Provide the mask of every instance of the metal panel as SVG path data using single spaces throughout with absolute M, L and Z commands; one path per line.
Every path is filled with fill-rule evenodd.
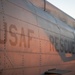
M 19 6 L 23 6 L 24 7 L 26 5 L 26 3 L 28 4 L 28 1 L 26 0 L 23 2 L 23 0 L 18 0 L 18 1 L 17 0 L 6 0 L 15 4 Z M 26 1 L 26 2 L 25 1 Z M 24 3 L 25 2 L 25 3 Z M 25 7 L 26 8 L 26 7 Z
M 49 26 L 49 22 L 46 20 L 40 17 L 37 17 L 39 27 L 43 28 L 47 30 L 51 29 L 52 31 L 51 27 L 51 23 Z
M 14 4 L 15 4 L 20 7 L 29 11 L 33 12 L 34 13 L 35 12 L 33 4 L 27 0 L 17 0 L 19 1 L 15 0 L 6 0 L 8 1 Z
M 1 0 L 0 1 L 0 12 L 2 12 L 2 5 Z
M 61 58 L 59 54 L 57 55 L 51 55 L 51 65 L 57 65 L 61 64 Z
M 40 9 L 39 9 L 35 7 L 35 8 L 37 15 L 43 18 L 56 24 L 56 22 L 54 18 L 51 14 L 46 13 L 44 10 Z
M 23 13 L 23 9 L 22 9 L 17 6 L 13 5 L 13 4 L 6 1 L 6 0 L 2 0 L 4 1 L 4 9 L 5 13 L 16 18 L 19 17 L 22 18 L 23 16 L 22 17 Z M 14 10 L 14 11 L 13 12 L 13 10 Z M 21 14 L 22 14 L 22 15 L 21 16 Z M 18 19 L 19 19 L 20 18 L 18 18 Z
M 23 70 L 21 69 L 10 69 L 10 71 L 8 70 L 4 70 L 2 74 L 3 75 L 23 75 Z
M 41 52 L 44 53 L 50 53 L 50 42 L 49 41 L 41 40 Z
M 39 39 L 34 38 L 30 37 L 28 37 L 29 41 L 27 42 L 28 46 L 26 53 L 27 52 L 31 52 L 36 53 L 40 53 L 40 48 Z M 29 40 L 29 38 L 30 38 L 30 39 Z
M 40 62 L 40 58 L 39 55 L 36 55 L 36 54 L 23 54 L 23 53 L 12 53 L 12 52 L 7 52 L 6 54 L 4 54 L 4 57 L 3 56 L 2 53 L 0 53 L 1 56 L 1 59 L 0 60 L 2 59 L 2 62 L 0 66 L 2 66 L 2 67 L 0 67 L 0 69 L 3 69 L 3 72 L 2 73 L 3 75 L 5 75 L 6 72 L 6 75 L 8 74 L 13 74 L 15 75 L 18 74 L 18 75 L 22 75 L 24 73 L 24 74 L 28 74 L 29 75 L 31 73 L 31 74 L 35 75 L 35 74 L 37 75 L 37 74 L 39 74 L 39 68 L 36 68 L 34 66 L 39 66 L 40 63 L 39 63 Z M 10 73 L 9 70 L 4 70 L 4 69 L 10 69 Z M 34 61 L 32 60 L 34 56 Z M 32 67 L 32 68 L 27 68 L 27 67 Z M 5 62 L 3 63 L 3 61 Z M 3 59 L 3 58 L 5 58 Z M 2 64 L 4 64 L 2 65 Z M 3 66 L 5 66 L 3 67 Z M 24 56 L 24 57 L 23 57 Z M 13 66 L 12 65 L 13 65 Z M 25 68 L 26 67 L 26 68 Z M 11 68 L 11 69 L 10 68 Z M 13 69 L 12 69 L 13 68 Z M 16 68 L 17 68 L 17 69 Z M 12 69 L 12 70 L 11 69 Z
M 51 65 L 51 55 L 47 55 L 43 54 L 42 56 L 41 54 L 41 65 L 43 66 L 47 66 Z
M 75 31 L 74 30 L 73 28 L 68 25 L 72 25 L 74 24 L 69 24 L 65 23 L 62 21 L 58 19 L 56 19 L 58 24 L 59 28 L 62 28 L 67 30 L 71 32 Z M 70 18 L 68 21 L 70 22 Z M 66 18 L 66 20 L 67 20 L 67 19 Z
M 2 52 L 0 52 L 0 70 L 3 70 L 4 68 L 4 53 Z
M 18 75 L 22 75 L 23 73 L 27 75 L 32 74 L 35 75 L 35 74 L 38 75 L 39 74 L 39 68 L 35 68 L 34 66 L 39 66 L 40 63 L 39 62 L 40 62 L 40 58 L 38 54 L 23 54 L 23 53 L 12 53 L 12 52 L 8 52 L 6 54 L 4 54 L 4 58 L 1 52 L 0 51 L 1 59 L 0 60 L 3 61 L 1 62 L 0 69 L 3 69 L 3 72 L 2 72 L 3 75 L 5 75 L 6 72 L 6 75 L 8 75 L 8 74 L 13 74 L 16 75 L 17 73 Z M 34 56 L 34 61 L 32 60 Z M 27 67 L 32 67 L 32 68 L 27 68 Z M 10 73 L 8 69 L 10 69 Z M 6 68 L 7 70 L 5 70 Z M 3 67 L 3 66 L 5 66 Z M 23 56 L 24 56 L 24 57 Z M 3 65 L 2 65 L 3 64 Z M 13 66 L 12 65 L 13 65 Z M 1 67 L 2 66 L 2 67 Z M 11 69 L 10 68 L 11 68 Z
M 28 11 L 24 10 L 23 9 L 24 13 L 25 14 L 22 14 L 24 18 L 23 20 L 25 20 L 25 21 L 35 25 L 37 25 L 36 17 L 37 16 L 32 13 Z
M 0 51 L 4 50 L 4 49 L 5 37 L 4 39 L 5 35 L 4 37 L 5 31 L 0 30 Z
M 17 19 L 28 22 L 29 23 L 36 25 L 37 24 L 36 20 L 36 16 L 34 15 L 30 12 L 26 10 L 24 10 L 24 9 L 17 6 L 9 2 L 8 2 L 5 0 L 4 3 L 4 8 L 5 14 L 9 15 Z M 14 10 L 14 11 L 13 12 L 13 10 Z
M 39 37 L 40 39 L 49 40 L 49 38 L 46 32 L 47 31 L 41 28 L 39 28 Z
M 70 66 L 73 72 L 75 72 L 75 70 L 74 67 L 75 69 L 74 64 L 75 64 L 73 60 L 71 64 L 70 62 Z
M 68 29 L 70 27 L 68 26 L 67 25 L 67 24 L 57 18 L 56 19 L 56 20 L 58 24 L 59 27 L 62 28 Z
M 34 67 L 40 66 L 40 56 L 41 55 L 37 54 L 27 53 L 29 54 L 24 54 L 24 67 L 33 67 L 36 66 Z
M 5 15 L 5 18 L 7 26 L 7 31 L 20 34 L 23 35 L 28 35 L 28 23 L 21 21 L 12 17 Z
M 37 37 L 39 37 L 38 30 L 39 28 L 33 25 L 28 24 L 28 36 L 33 37 L 39 38 Z
M 37 37 L 38 39 L 38 27 L 27 23 L 16 19 L 12 17 L 8 16 L 5 16 L 7 27 L 7 31 L 9 31 L 20 34 L 25 35 L 32 37 Z
M 57 25 L 53 23 L 50 22 L 38 17 L 38 23 L 39 27 L 43 28 L 44 30 L 45 28 L 44 33 L 46 29 L 48 31 L 54 31 L 52 32 L 59 33 L 60 35 L 60 31 Z
M 33 68 L 35 67 L 31 68 L 28 68 L 24 69 L 24 75 L 40 75 L 40 73 L 39 68 Z
M 24 75 L 22 74 L 27 75 L 40 75 L 39 70 L 39 68 L 29 68 L 25 69 L 15 69 L 8 71 L 10 70 L 3 70 L 5 71 L 1 74 L 4 75 Z
M 10 52 L 6 52 L 5 55 L 5 60 L 4 58 L 5 62 L 5 66 L 4 64 L 5 68 L 5 69 L 14 68 L 19 68 L 24 66 L 22 66 L 23 64 L 22 65 L 23 61 L 22 63 L 23 58 L 22 60 L 23 56 L 22 55 L 24 54 L 20 53 L 14 52 L 16 53 L 12 52 L 14 53 Z
M 74 65 L 75 61 L 69 61 L 71 62 L 69 63 Z M 74 54 L 74 56 L 75 56 L 75 55 Z M 73 68 L 74 68 L 74 67 L 73 66 Z
M 13 64 L 12 63 L 14 62 L 12 62 L 10 57 L 9 56 L 7 52 L 5 53 L 4 54 L 4 68 L 2 69 L 6 69 L 13 68 Z
M 0 13 L 0 30 L 4 30 L 4 26 L 3 19 L 3 15 L 4 14 Z
M 7 52 L 3 51 L 4 52 L 0 52 L 1 57 L 0 55 L 1 59 L 0 57 L 1 62 L 0 63 L 1 63 L 0 68 L 0 70 L 4 70 L 3 71 L 6 69 L 13 68 L 12 63 L 14 62 L 12 62 L 10 57 L 9 56 Z
M 60 34 L 60 30 L 57 25 L 54 25 L 53 23 L 52 27 L 52 31 L 56 33 Z
M 43 54 L 41 58 L 41 63 L 42 61 L 41 65 L 49 66 L 50 65 L 56 65 L 60 64 L 60 60 L 61 62 L 60 57 L 59 55 L 53 55 L 55 54 L 51 55 L 47 55 Z M 59 62 L 56 62 L 57 61 Z
M 59 68 L 63 68 L 62 69 L 71 71 L 70 73 L 69 71 L 70 75 L 71 75 L 71 74 L 73 71 L 73 69 L 72 69 L 74 66 L 74 64 L 67 64 L 63 65 L 59 65 Z
M 63 35 L 70 38 L 74 39 L 74 37 L 73 33 L 67 30 L 61 28 L 60 31 L 61 29 L 61 35 Z

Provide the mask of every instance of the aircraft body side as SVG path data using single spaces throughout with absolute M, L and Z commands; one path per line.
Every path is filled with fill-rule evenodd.
M 46 71 L 49 69 L 58 68 L 56 69 L 68 70 L 72 72 L 65 74 L 66 75 L 74 75 L 75 73 L 75 36 L 74 31 L 71 27 L 64 23 L 60 20 L 52 15 L 46 12 L 35 6 L 30 2 L 27 0 L 0 0 L 0 74 L 3 75 L 41 75 Z

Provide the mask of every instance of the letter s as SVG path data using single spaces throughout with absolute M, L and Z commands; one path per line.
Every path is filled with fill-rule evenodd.
M 9 28 L 10 35 L 15 38 L 15 41 L 14 41 L 11 39 L 9 40 L 11 45 L 16 46 L 17 42 L 17 38 L 16 33 L 12 32 L 12 28 L 13 29 L 17 30 L 16 26 L 12 24 L 11 24 Z

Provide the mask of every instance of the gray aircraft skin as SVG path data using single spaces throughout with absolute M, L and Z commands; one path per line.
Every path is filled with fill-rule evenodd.
M 62 70 L 67 70 L 71 72 L 64 74 L 65 75 L 75 75 L 75 33 L 74 29 L 65 23 L 60 20 L 49 13 L 48 13 L 41 9 L 33 5 L 30 1 L 26 0 L 0 0 L 0 75 L 40 75 L 45 74 L 43 73 L 49 69 L 54 69 L 54 68 Z

